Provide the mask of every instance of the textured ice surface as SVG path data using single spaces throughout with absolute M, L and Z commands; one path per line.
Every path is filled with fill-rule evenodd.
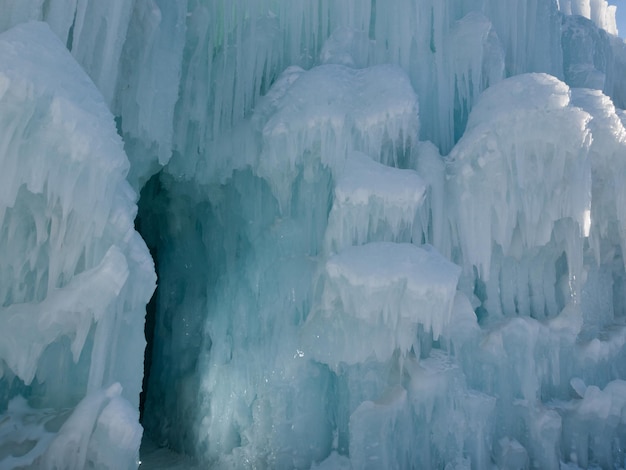
M 591 116 L 570 104 L 570 91 L 566 84 L 546 74 L 530 74 L 509 78 L 485 91 L 471 114 L 466 132 L 450 155 L 454 170 L 458 231 L 461 235 L 460 242 L 466 266 L 475 266 L 481 278 L 489 282 L 493 275 L 500 279 L 501 308 L 506 313 L 529 311 L 529 292 L 519 294 L 515 283 L 520 282 L 525 284 L 536 275 L 544 277 L 546 257 L 551 256 L 553 264 L 563 251 L 567 257 L 571 295 L 579 295 L 582 272 L 583 237 L 589 235 L 589 215 L 591 208 L 591 165 L 589 151 L 592 138 L 587 126 Z M 539 285 L 533 289 L 538 303 L 534 305 L 535 315 L 544 315 L 545 297 Z M 512 290 L 504 281 L 509 274 Z M 556 313 L 548 302 L 548 312 Z M 513 270 L 506 267 L 507 263 L 513 265 Z M 514 108 L 516 113 L 504 111 Z M 486 295 L 493 296 L 493 290 Z
M 353 150 L 361 151 L 384 163 L 392 164 L 396 158 L 396 148 L 404 148 L 412 142 L 417 142 L 418 132 L 418 101 L 407 76 L 400 68 L 383 65 L 357 70 L 340 65 L 322 65 L 307 72 L 303 72 L 296 77 L 288 69 L 288 75 L 279 80 L 279 86 L 256 110 L 256 116 L 262 123 L 263 151 L 259 157 L 258 174 L 270 182 L 282 207 L 288 206 L 293 183 L 301 167 L 308 165 L 307 159 L 315 159 L 339 172 L 348 153 Z
M 365 154 L 354 152 L 348 158 L 335 187 L 333 206 L 329 215 L 328 226 L 326 233 L 326 242 L 327 250 L 337 252 L 348 246 L 359 245 L 371 240 L 402 241 L 407 242 L 411 240 L 412 230 L 424 201 L 427 185 L 414 170 L 400 170 L 377 163 Z
M 610 37 L 605 30 L 599 29 L 589 20 L 581 16 L 565 16 L 563 20 L 563 31 L 562 36 L 564 55 L 564 76 L 570 86 L 592 88 L 603 90 L 608 89 L 607 76 L 606 72 L 612 67 L 613 55 L 610 43 Z
M 136 1 L 116 0 L 105 4 L 89 0 L 27 0 L 23 1 L 1 0 L 0 32 L 28 20 L 45 20 L 89 76 L 95 83 L 111 111 L 118 116 L 118 123 L 124 136 L 126 148 L 132 165 L 129 171 L 130 184 L 138 191 L 148 178 L 170 159 L 172 151 L 175 106 L 178 96 L 185 32 L 185 2 L 160 0 Z
M 606 0 L 559 0 L 559 6 L 560 10 L 567 15 L 581 16 L 590 19 L 600 28 L 613 35 L 618 35 L 615 19 L 615 12 L 617 7 L 609 4 Z
M 418 348 L 418 325 L 437 340 L 450 318 L 460 268 L 446 260 L 430 247 L 420 248 L 410 244 L 379 242 L 345 249 L 327 261 L 321 280 L 320 304 L 309 317 L 304 327 L 305 345 L 315 359 L 336 370 L 342 362 L 351 365 L 366 362 L 371 356 L 381 362 L 389 360 L 396 350 L 406 354 L 414 345 Z
M 604 0 L 344 0 L 340 1 L 278 0 L 0 0 L 0 99 L 0 467 L 134 468 L 141 434 L 137 416 L 144 306 L 153 285 L 152 262 L 134 229 L 136 189 L 142 193 L 137 223 L 157 262 L 160 288 L 148 316 L 154 330 L 143 424 L 154 446 L 146 446 L 145 467 L 274 468 L 619 468 L 625 462 L 624 383 L 626 376 L 625 169 L 626 43 L 615 35 L 614 9 Z M 28 20 L 45 20 L 58 39 L 42 25 L 25 25 Z
M 614 105 L 608 97 L 598 90 L 580 89 L 573 89 L 572 94 L 572 104 L 581 108 L 590 114 L 592 118 L 589 124 L 593 137 L 590 149 L 590 155 L 592 175 L 592 203 L 589 215 L 589 227 L 590 243 L 595 249 L 599 261 L 602 256 L 601 252 L 607 245 L 602 240 L 608 238 L 612 238 L 608 245 L 614 246 L 621 243 L 623 251 L 626 247 L 626 210 L 623 202 L 626 201 L 626 188 L 620 176 L 626 174 L 626 131 L 616 112 Z
M 144 307 L 154 288 L 154 270 L 148 251 L 133 226 L 136 196 L 124 178 L 129 166 L 111 116 L 100 93 L 45 23 L 27 23 L 0 34 L 0 203 L 0 249 L 3 254 L 0 269 L 0 386 L 3 390 L 0 406 L 8 421 L 2 420 L 2 465 L 17 466 L 34 464 L 34 468 L 78 468 L 94 464 L 100 468 L 131 468 L 135 466 L 141 436 L 137 408 L 141 384 Z M 44 424 L 54 422 L 55 430 L 47 430 Z

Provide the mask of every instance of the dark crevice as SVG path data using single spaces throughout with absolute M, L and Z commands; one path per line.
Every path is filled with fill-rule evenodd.
M 376 33 L 375 35 L 376 27 L 376 0 L 371 0 L 370 22 L 369 27 L 369 39 L 371 40 L 375 40 L 376 38 Z
M 75 25 L 77 12 L 75 9 L 72 24 L 69 30 L 67 39 L 66 44 L 67 49 L 72 52 Z
M 160 236 L 154 224 L 157 216 L 155 212 L 159 206 L 157 202 L 162 191 L 160 179 L 160 174 L 155 174 L 146 184 L 141 191 L 138 206 L 138 213 L 135 222 L 135 228 L 145 241 L 154 262 L 157 278 L 159 277 L 158 244 Z M 146 316 L 144 330 L 146 345 L 144 353 L 144 370 L 139 408 L 140 416 L 140 422 L 144 425 L 144 413 L 146 401 L 148 396 L 154 344 L 158 297 L 159 293 L 159 282 L 157 281 L 156 289 L 146 308 Z
M 42 16 L 44 20 L 47 20 L 49 14 L 50 4 L 50 0 L 44 0 L 44 2 L 42 6 Z
M 144 353 L 144 371 L 142 385 L 142 390 L 140 394 L 140 401 L 139 405 L 140 417 L 140 423 L 144 423 L 144 412 L 146 400 L 148 393 L 148 389 L 150 373 L 152 362 L 152 353 L 154 341 L 154 336 L 156 320 L 157 300 L 158 283 L 155 291 L 146 308 L 146 316 L 144 330 L 146 342 L 146 347 Z M 156 267 L 156 257 L 153 252 L 153 258 L 155 261 L 155 269 Z

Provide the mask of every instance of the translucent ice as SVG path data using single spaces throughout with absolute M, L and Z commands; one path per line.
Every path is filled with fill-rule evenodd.
M 131 0 L 0 0 L 0 289 L 0 467 L 135 468 L 140 436 L 137 407 L 141 368 L 143 309 L 154 283 L 151 258 L 134 229 L 136 190 L 142 190 L 137 224 L 159 267 L 159 290 L 148 312 L 144 427 L 154 445 L 146 447 L 146 466 L 282 469 L 335 468 L 614 468 L 625 463 L 624 382 L 626 375 L 625 167 L 626 43 L 615 35 L 615 9 L 604 0 Z M 169 450 L 190 454 L 176 459 Z
M 341 169 L 348 153 L 353 150 L 361 151 L 384 163 L 393 163 L 396 158 L 396 148 L 403 148 L 413 142 L 417 142 L 418 130 L 418 101 L 408 78 L 399 68 L 391 66 L 379 66 L 358 70 L 339 65 L 323 65 L 301 74 L 286 88 L 283 84 L 279 91 L 270 95 L 271 99 L 260 105 L 257 113 L 262 123 L 263 151 L 259 157 L 258 174 L 271 182 L 281 206 L 287 207 L 292 184 L 301 168 L 306 164 L 306 159 L 315 159 L 337 171 Z M 375 97 L 363 101 L 363 96 Z M 277 83 L 284 84 L 287 77 Z M 262 116 L 268 116 L 266 121 L 262 121 Z
M 626 171 L 626 131 L 616 112 L 615 107 L 610 99 L 600 91 L 584 89 L 573 89 L 572 94 L 572 104 L 578 106 L 590 114 L 592 118 L 589 125 L 593 138 L 590 150 L 590 155 L 592 174 L 592 203 L 589 214 L 589 227 L 587 232 L 591 237 L 590 241 L 595 250 L 599 261 L 601 256 L 601 239 L 611 237 L 610 247 L 621 243 L 622 250 L 626 249 L 626 233 L 622 227 L 626 227 L 626 211 L 622 202 L 626 200 L 626 189 L 621 181 L 621 177 Z
M 362 244 L 368 241 L 380 240 L 391 241 L 410 241 L 414 225 L 425 196 L 426 185 L 416 172 L 409 170 L 401 170 L 385 166 L 375 162 L 365 154 L 354 152 L 348 158 L 335 187 L 333 206 L 330 213 L 326 235 L 327 250 L 337 252 L 348 246 Z
M 38 456 L 43 467 L 84 468 L 87 459 L 106 468 L 134 467 L 141 434 L 136 412 L 141 384 L 144 307 L 154 288 L 155 279 L 152 261 L 145 245 L 133 228 L 136 196 L 124 178 L 129 165 L 110 114 L 100 93 L 45 23 L 27 23 L 0 34 L 0 188 L 0 249 L 4 255 L 0 267 L 0 385 L 9 391 L 0 400 L 0 409 L 6 409 L 8 399 L 19 400 L 19 394 L 28 398 L 34 416 L 57 414 L 55 421 L 62 424 L 52 441 L 42 427 L 37 432 L 24 421 L 33 450 L 23 452 L 9 446 L 7 458 L 19 458 L 24 464 Z M 116 456 L 101 456 L 117 437 L 105 437 L 117 430 L 130 433 Z M 20 412 L 11 419 L 20 420 Z
M 564 78 L 570 86 L 592 88 L 603 90 L 608 89 L 607 74 L 612 67 L 613 59 L 609 35 L 603 30 L 598 28 L 589 20 L 580 16 L 565 16 L 563 20 L 563 30 L 562 37 L 564 57 Z
M 327 261 L 321 283 L 320 304 L 308 319 L 305 328 L 305 340 L 315 359 L 337 369 L 340 363 L 353 364 L 364 362 L 371 356 L 382 362 L 390 359 L 396 348 L 406 353 L 417 343 L 418 325 L 437 339 L 450 319 L 460 269 L 447 261 L 430 247 L 421 248 L 408 244 L 378 242 L 347 248 Z
M 624 416 L 626 404 L 626 383 L 621 380 L 610 381 L 603 389 L 596 386 L 587 386 L 581 398 L 573 400 L 566 406 L 564 426 L 566 430 L 564 445 L 583 450 L 576 455 L 576 463 L 583 468 L 588 467 L 593 462 L 605 467 L 610 466 L 613 461 L 623 458 L 621 447 L 624 440 L 622 429 L 624 425 Z
M 559 7 L 561 11 L 568 15 L 575 15 L 584 17 L 590 19 L 599 27 L 614 35 L 618 34 L 615 17 L 616 5 L 611 5 L 605 0 L 559 0 Z
M 546 245 L 550 241 L 556 221 L 569 218 L 579 227 L 566 237 L 582 236 L 585 225 L 585 215 L 591 208 L 591 170 L 589 157 L 590 133 L 587 127 L 589 115 L 570 104 L 570 94 L 567 86 L 553 77 L 542 74 L 518 75 L 503 81 L 487 90 L 470 115 L 467 131 L 450 156 L 453 160 L 457 191 L 459 232 L 463 234 L 460 240 L 466 262 L 477 267 L 482 276 L 488 280 L 493 244 L 498 244 L 505 256 L 519 257 L 519 252 Z M 549 128 L 558 121 L 558 128 Z M 578 258 L 581 254 L 577 253 L 570 256 Z M 507 112 L 514 107 L 515 113 Z

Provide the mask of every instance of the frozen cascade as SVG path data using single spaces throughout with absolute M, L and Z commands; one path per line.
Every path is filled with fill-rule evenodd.
M 311 164 L 304 159 L 315 159 L 332 170 L 335 175 L 340 172 L 345 161 L 345 156 L 353 150 L 359 150 L 387 164 L 396 164 L 397 156 L 418 139 L 418 100 L 405 73 L 399 68 L 391 66 L 375 66 L 363 69 L 355 69 L 339 65 L 322 65 L 293 78 L 296 71 L 288 70 L 288 76 L 279 78 L 276 92 L 267 94 L 270 99 L 260 103 L 253 118 L 262 126 L 263 152 L 259 155 L 257 174 L 270 182 L 283 209 L 287 209 L 292 191 L 292 185 L 301 167 Z M 362 100 L 362 96 L 371 96 L 375 99 Z M 282 86 L 283 81 L 293 82 L 288 86 Z
M 378 164 L 366 155 L 358 152 L 349 155 L 341 177 L 337 180 L 332 208 L 328 218 L 328 225 L 325 244 L 327 252 L 338 252 L 348 246 L 364 244 L 372 234 L 377 240 L 410 242 L 413 235 L 414 224 L 419 224 L 419 210 L 423 203 L 427 187 L 425 183 L 415 171 L 398 169 Z
M 557 243 L 554 253 L 558 256 L 564 251 L 568 262 L 572 295 L 579 295 L 579 282 L 582 275 L 582 238 L 590 232 L 585 216 L 591 209 L 591 171 L 589 148 L 592 139 L 588 127 L 589 115 L 570 105 L 570 92 L 568 86 L 547 74 L 529 74 L 510 78 L 486 90 L 470 116 L 467 131 L 450 155 L 455 180 L 452 191 L 458 213 L 456 218 L 465 267 L 474 266 L 483 280 L 488 282 L 494 269 L 498 272 L 497 262 L 506 263 L 507 256 L 518 259 L 551 243 Z M 502 261 L 492 257 L 492 250 L 506 258 Z M 540 312 L 534 314 L 543 315 L 543 301 L 539 301 Z M 521 295 L 520 303 L 532 296 Z M 516 108 L 514 115 L 503 110 Z M 506 300 L 506 289 L 499 297 Z M 539 255 L 544 261 L 547 253 Z
M 0 139 L 1 143 L 0 248 L 2 252 L 0 300 L 0 406 L 6 414 L 0 422 L 2 468 L 64 468 L 81 469 L 93 464 L 99 468 L 133 468 L 136 464 L 142 431 L 137 421 L 143 340 L 141 335 L 145 305 L 155 287 L 154 266 L 145 245 L 133 227 L 137 198 L 125 179 L 129 166 L 111 116 L 100 93 L 45 23 L 27 23 L 0 34 Z
M 338 370 L 341 363 L 349 365 L 366 362 L 373 355 L 380 363 L 389 360 L 397 349 L 404 354 L 414 346 L 418 349 L 418 325 L 437 340 L 450 318 L 460 268 L 444 259 L 429 246 L 422 248 L 410 244 L 381 242 L 373 242 L 361 246 L 347 248 L 327 261 L 320 281 L 322 290 L 318 304 L 308 318 L 303 332 L 305 349 L 318 361 L 327 364 L 334 370 Z M 349 339 L 353 334 L 365 339 L 361 344 L 353 344 Z
M 146 468 L 459 468 L 620 468 L 625 462 L 626 296 L 626 147 L 626 43 L 616 36 L 615 9 L 604 0 L 193 0 L 0 0 L 0 441 L 0 468 L 135 468 L 142 431 L 138 421 L 143 311 L 154 285 L 153 263 L 134 227 L 136 192 L 141 192 L 136 223 L 156 263 L 160 286 L 148 313 L 144 420 Z M 176 461 L 172 451 L 188 454 Z

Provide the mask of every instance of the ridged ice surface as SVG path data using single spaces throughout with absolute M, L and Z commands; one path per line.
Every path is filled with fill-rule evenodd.
M 342 168 L 347 153 L 353 150 L 361 151 L 384 163 L 394 164 L 396 148 L 403 148 L 418 139 L 418 100 L 405 73 L 397 67 L 383 65 L 359 70 L 335 64 L 319 66 L 294 78 L 291 72 L 278 83 L 288 82 L 289 86 L 279 86 L 256 110 L 256 118 L 262 122 L 263 151 L 259 157 L 258 174 L 270 182 L 283 206 L 287 204 L 292 190 L 291 185 L 301 168 L 307 165 L 306 159 L 315 159 L 337 172 Z
M 505 256 L 517 256 L 521 252 L 549 244 L 556 221 L 568 218 L 574 225 L 573 232 L 566 237 L 575 238 L 589 233 L 584 217 L 591 207 L 591 168 L 589 154 L 591 136 L 587 126 L 590 116 L 578 108 L 570 105 L 570 92 L 566 84 L 546 74 L 531 74 L 512 77 L 492 87 L 484 93 L 470 116 L 466 132 L 449 157 L 453 160 L 459 231 L 462 235 L 461 244 L 466 262 L 477 267 L 482 276 L 488 280 L 493 244 L 497 244 Z M 581 253 L 570 254 L 579 257 Z
M 111 116 L 100 93 L 45 23 L 29 23 L 0 34 L 0 187 L 0 249 L 3 254 L 0 271 L 0 388 L 18 390 L 30 399 L 30 405 L 14 393 L 2 395 L 0 406 L 8 412 L 0 426 L 4 468 L 83 468 L 90 464 L 104 468 L 131 468 L 136 464 L 141 434 L 137 410 L 142 364 L 144 307 L 154 288 L 155 275 L 148 251 L 133 226 L 136 196 L 124 178 L 129 166 Z M 119 452 L 108 452 L 114 446 Z
M 336 185 L 332 209 L 329 215 L 325 244 L 328 251 L 337 252 L 346 247 L 353 245 L 361 245 L 371 240 L 402 241 L 410 241 L 413 227 L 419 215 L 419 210 L 424 201 L 427 188 L 426 184 L 415 171 L 397 169 L 377 163 L 365 154 L 355 152 L 349 155 Z
M 626 41 L 616 36 L 615 8 L 603 0 L 0 0 L 0 468 L 136 468 L 143 425 L 144 468 L 345 469 L 621 468 L 625 462 L 626 417 L 626 208 Z M 141 427 L 138 418 L 144 318 L 147 342 Z M 157 296 L 144 310 L 154 284 L 153 259 L 159 276 Z
M 345 249 L 327 261 L 320 281 L 322 290 L 319 305 L 315 306 L 304 327 L 305 347 L 317 361 L 327 364 L 336 371 L 342 362 L 348 365 L 366 363 L 371 357 L 381 362 L 389 360 L 397 349 L 405 355 L 413 346 L 417 347 L 418 325 L 437 339 L 449 322 L 460 268 L 446 260 L 430 247 L 421 248 L 411 244 L 379 242 Z

